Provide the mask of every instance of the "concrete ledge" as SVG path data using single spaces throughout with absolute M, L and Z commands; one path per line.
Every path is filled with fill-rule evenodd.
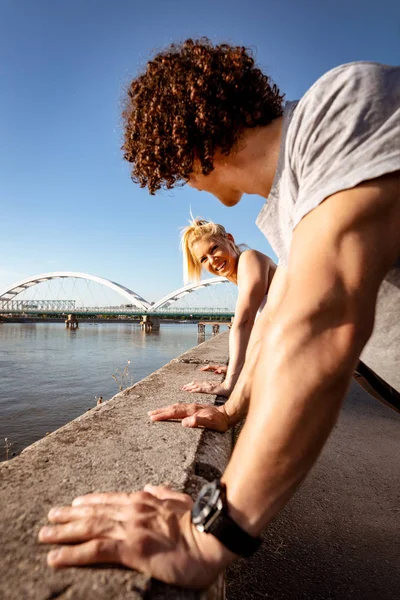
M 46 566 L 47 548 L 37 543 L 37 532 L 47 522 L 46 515 L 51 506 L 70 503 L 75 496 L 91 492 L 116 490 L 127 491 L 142 489 L 146 483 L 167 483 L 176 489 L 195 494 L 204 482 L 223 472 L 232 448 L 232 433 L 220 434 L 198 429 L 185 429 L 174 423 L 150 423 L 147 414 L 148 410 L 179 401 L 188 401 L 189 395 L 179 390 L 181 386 L 196 377 L 199 363 L 226 362 L 228 355 L 228 331 L 189 351 L 135 385 L 27 448 L 17 457 L 0 465 L 0 524 L 2 551 L 0 566 L 0 597 L 5 600 L 49 600 L 53 598 L 81 600 L 121 599 L 132 600 L 147 598 L 221 600 L 224 596 L 224 582 L 222 577 L 212 589 L 202 594 L 179 590 L 152 580 L 135 572 L 117 568 L 96 568 L 53 570 Z M 208 403 L 210 397 L 193 393 L 189 401 Z M 203 375 L 215 379 L 215 375 Z

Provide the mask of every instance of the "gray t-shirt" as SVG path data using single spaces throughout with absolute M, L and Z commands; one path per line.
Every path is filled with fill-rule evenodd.
M 269 197 L 259 214 L 256 222 L 278 256 L 280 265 L 287 266 L 293 230 L 302 219 L 328 197 L 342 190 L 351 188 L 363 182 L 400 169 L 400 68 L 366 62 L 357 62 L 340 66 L 323 75 L 306 93 L 299 102 L 288 102 L 284 109 L 283 132 L 277 170 Z M 383 379 L 400 392 L 400 258 L 388 273 L 379 291 L 374 332 L 361 356 L 362 360 Z

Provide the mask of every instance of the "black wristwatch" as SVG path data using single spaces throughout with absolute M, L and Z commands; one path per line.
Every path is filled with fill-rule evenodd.
M 236 554 L 244 556 L 250 556 L 257 550 L 261 542 L 261 538 L 256 538 L 250 535 L 245 531 L 229 516 L 226 497 L 226 486 L 218 479 L 203 486 L 196 500 L 192 510 L 191 517 L 192 522 L 199 531 L 212 534 L 216 538 L 231 551 Z

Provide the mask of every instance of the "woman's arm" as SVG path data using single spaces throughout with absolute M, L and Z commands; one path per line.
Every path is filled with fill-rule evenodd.
M 248 411 L 249 404 L 251 383 L 253 378 L 255 366 L 257 362 L 262 341 L 265 336 L 265 332 L 269 324 L 273 320 L 279 306 L 282 302 L 285 296 L 287 288 L 287 269 L 281 266 L 275 267 L 273 275 L 273 279 L 270 284 L 267 303 L 252 330 L 246 353 L 246 361 L 233 391 L 228 400 L 223 407 L 219 407 L 224 413 L 228 428 L 232 427 L 239 422 L 244 419 Z
M 249 341 L 258 310 L 268 290 L 276 269 L 275 263 L 267 256 L 254 250 L 247 250 L 240 256 L 238 266 L 238 283 L 239 293 L 235 311 L 235 316 L 229 339 L 229 363 L 226 377 L 224 384 L 231 393 L 238 379 L 244 364 Z
M 224 406 L 217 407 L 200 404 L 185 404 L 179 403 L 153 410 L 149 414 L 152 421 L 159 421 L 173 419 L 182 420 L 182 425 L 189 427 L 205 427 L 219 431 L 225 431 L 243 418 L 247 414 L 249 393 L 248 384 L 250 379 L 252 367 L 257 357 L 259 341 L 262 337 L 263 323 L 269 320 L 284 293 L 285 276 L 285 270 L 276 267 L 275 263 L 265 255 L 255 251 L 247 251 L 242 254 L 238 270 L 239 294 L 234 324 L 237 330 L 233 326 L 230 335 L 230 370 L 238 380 L 228 400 Z M 214 384 L 210 382 L 193 382 L 184 387 L 189 391 L 193 391 L 223 395 L 225 391 L 223 384 Z M 262 288 L 266 291 L 269 286 L 268 301 L 260 317 L 256 322 L 252 330 L 247 330 L 243 327 L 238 326 L 250 317 L 253 324 L 258 309 L 265 294 L 261 294 Z M 246 366 L 239 378 L 240 369 L 242 365 L 246 356 Z M 257 278 L 263 282 L 257 286 Z M 248 360 L 250 349 L 252 359 Z M 258 271 L 262 268 L 263 272 Z
M 182 390 L 194 393 L 207 393 L 225 396 L 230 395 L 237 381 L 243 366 L 251 333 L 258 310 L 267 292 L 274 273 L 276 269 L 276 265 L 269 257 L 255 250 L 247 250 L 239 256 L 237 277 L 239 292 L 235 310 L 235 316 L 229 337 L 229 363 L 225 380 L 221 383 L 206 381 L 195 381 L 183 386 Z

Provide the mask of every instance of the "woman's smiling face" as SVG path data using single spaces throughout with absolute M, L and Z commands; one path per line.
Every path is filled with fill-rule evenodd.
M 219 236 L 209 237 L 197 240 L 192 246 L 192 252 L 195 258 L 201 263 L 202 267 L 214 275 L 222 276 L 236 279 L 238 259 L 238 255 L 230 242 L 234 242 L 232 234 L 227 234 L 226 238 Z

